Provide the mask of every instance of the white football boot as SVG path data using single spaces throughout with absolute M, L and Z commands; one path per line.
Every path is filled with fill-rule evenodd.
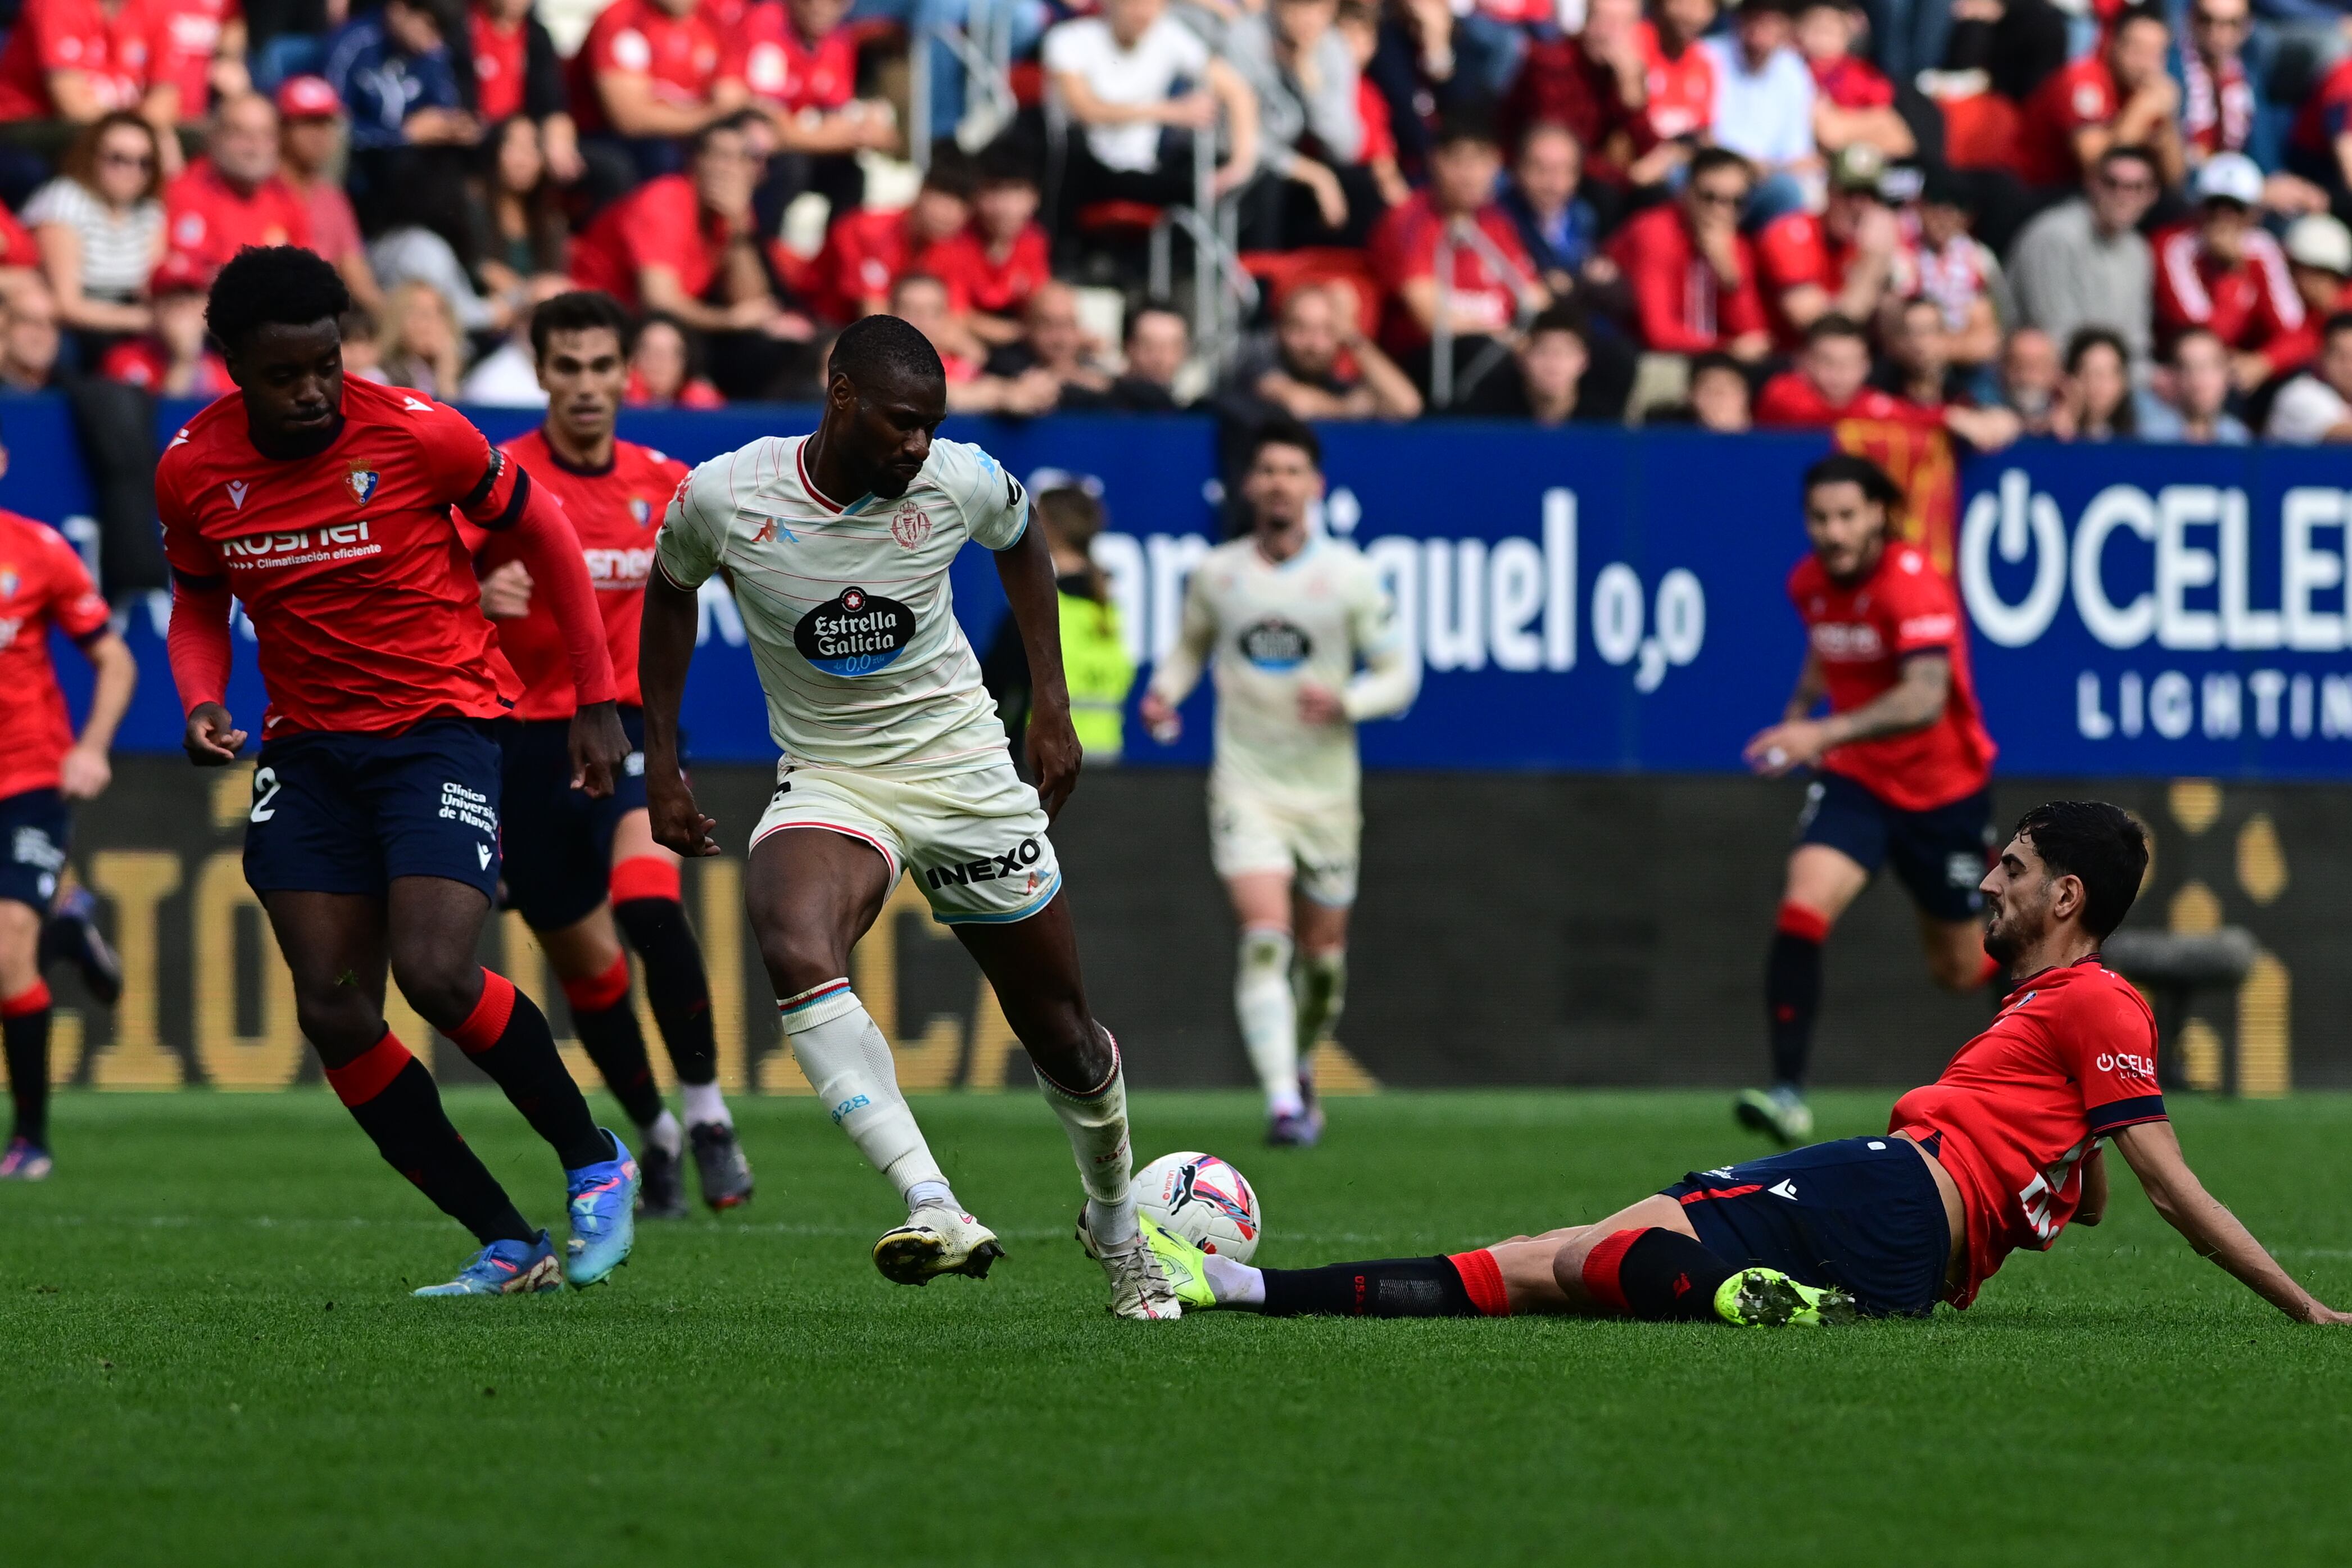
M 1123 1318 L 1142 1321 L 1175 1320 L 1183 1315 L 1179 1286 L 1150 1243 L 1150 1231 L 1155 1227 L 1148 1216 L 1139 1215 L 1139 1234 L 1125 1244 L 1102 1244 L 1091 1234 L 1082 1205 L 1075 1233 L 1084 1250 L 1102 1266 L 1111 1284 L 1110 1311 Z
M 922 1286 L 933 1278 L 952 1273 L 984 1279 L 994 1261 L 1006 1254 L 994 1233 L 969 1214 L 950 1206 L 930 1204 L 914 1210 L 903 1224 L 886 1233 L 877 1243 L 872 1255 L 877 1270 L 887 1279 L 901 1284 Z

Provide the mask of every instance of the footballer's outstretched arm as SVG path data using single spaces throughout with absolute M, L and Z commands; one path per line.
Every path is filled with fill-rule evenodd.
M 2352 1323 L 2352 1315 L 2331 1309 L 2306 1291 L 2280 1266 L 2229 1209 L 2210 1195 L 2187 1163 L 2170 1122 L 2154 1120 L 2122 1128 L 2113 1134 L 2114 1142 L 2137 1175 L 2155 1209 L 2203 1257 L 2208 1258 L 2287 1315 L 2301 1322 L 2336 1325 Z
M 699 617 L 698 593 L 675 584 L 657 560 L 648 578 L 641 615 L 638 671 L 645 728 L 646 776 L 651 832 L 657 843 L 686 858 L 706 857 L 719 853 L 712 833 L 717 821 L 702 814 L 684 776 L 678 752 L 677 731 L 686 674 L 692 657 Z
M 1934 722 L 1944 711 L 1950 697 L 1951 668 L 1948 655 L 1937 651 L 1913 654 L 1904 661 L 1898 683 L 1862 706 L 1817 720 L 1800 717 L 1771 727 L 1753 738 L 1742 753 L 1753 771 L 1776 776 L 1813 763 L 1839 746 L 1916 731 Z M 1806 670 L 1818 673 L 1810 656 Z
M 1181 721 L 1177 710 L 1203 675 L 1217 630 L 1214 614 L 1209 605 L 1204 574 L 1196 569 L 1188 579 L 1178 636 L 1165 652 L 1160 654 L 1140 706 L 1140 715 L 1155 740 L 1165 745 L 1180 736 Z
M 1073 727 L 1059 639 L 1059 605 L 1050 550 L 1039 528 L 1024 528 L 1021 537 L 1006 549 L 993 552 L 996 566 L 1026 656 L 1031 679 L 1031 712 L 1026 743 L 1038 795 L 1050 821 L 1055 818 L 1077 783 L 1083 755 Z

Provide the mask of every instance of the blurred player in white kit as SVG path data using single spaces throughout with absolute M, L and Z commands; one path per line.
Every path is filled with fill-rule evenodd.
M 1213 864 L 1226 885 L 1242 933 L 1234 997 L 1242 1035 L 1267 1100 L 1269 1144 L 1312 1147 L 1324 1127 L 1308 1068 L 1315 1047 L 1330 1036 L 1344 1003 L 1348 917 L 1356 895 L 1361 820 L 1356 723 L 1403 712 L 1419 691 L 1420 665 L 1400 633 L 1388 591 L 1353 545 L 1314 534 L 1309 520 L 1325 489 L 1318 437 L 1305 424 L 1277 420 L 1257 432 L 1242 487 L 1252 531 L 1211 552 L 1190 577 L 1179 638 L 1160 660 L 1140 708 L 1144 722 L 1163 744 L 1180 733 L 1178 709 L 1214 658 L 1216 722 L 1209 800 Z

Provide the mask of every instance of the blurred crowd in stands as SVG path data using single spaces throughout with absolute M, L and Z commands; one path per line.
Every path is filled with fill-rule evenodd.
M 572 285 L 605 289 L 638 314 L 631 397 L 647 406 L 813 396 L 832 331 L 877 309 L 914 321 L 940 349 L 959 411 L 1211 408 L 1231 418 L 1401 419 L 1455 414 L 1559 422 L 1681 422 L 1716 430 L 1870 422 L 1990 448 L 2011 439 L 2352 440 L 2352 0 L 21 0 L 0 51 L 0 384 L 71 392 L 87 427 L 127 428 L 140 396 L 214 396 L 227 384 L 201 324 L 208 279 L 242 245 L 306 243 L 343 271 L 357 306 L 345 331 L 352 372 L 463 401 L 526 405 L 540 398 L 522 333 L 535 301 Z

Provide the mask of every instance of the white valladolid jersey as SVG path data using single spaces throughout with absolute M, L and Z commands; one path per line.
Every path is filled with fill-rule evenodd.
M 1204 662 L 1213 662 L 1216 694 L 1215 773 L 1224 781 L 1292 799 L 1354 798 L 1360 780 L 1354 721 L 1391 715 L 1409 706 L 1418 689 L 1419 667 L 1404 655 L 1391 596 L 1370 563 L 1354 546 L 1326 538 L 1314 539 L 1285 563 L 1272 563 L 1250 537 L 1215 548 L 1196 566 L 1187 587 L 1181 634 L 1153 678 L 1153 689 L 1172 704 L 1181 700 L 1198 680 Z M 1310 682 L 1340 696 L 1350 723 L 1307 725 L 1299 720 L 1299 688 Z
M 1007 736 L 953 610 L 948 569 L 967 539 L 998 551 L 1020 541 L 1030 505 L 1024 488 L 976 445 L 937 439 L 917 480 L 897 500 L 866 497 L 838 508 L 814 489 L 803 461 L 808 437 L 766 437 L 696 468 L 673 496 L 656 542 L 656 563 L 674 585 L 691 590 L 722 572 L 733 592 L 767 700 L 772 737 L 793 765 L 877 771 L 905 777 L 959 773 L 1004 763 Z

